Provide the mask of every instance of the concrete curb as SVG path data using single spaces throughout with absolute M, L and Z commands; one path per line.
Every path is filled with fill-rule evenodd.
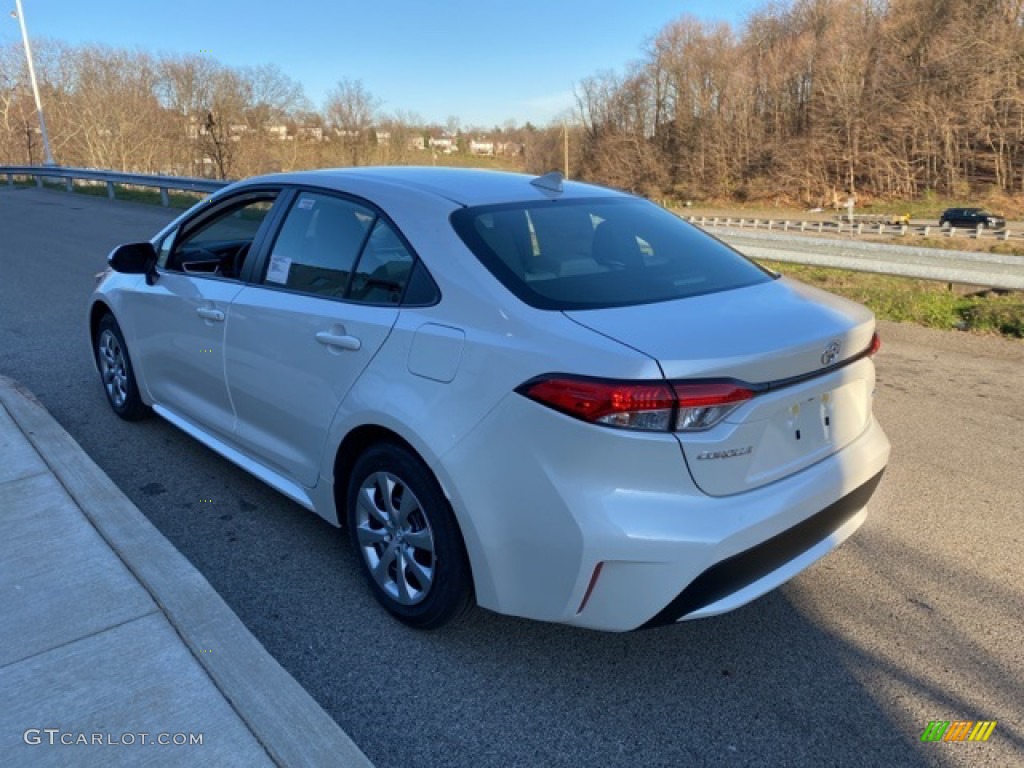
M 8 378 L 0 375 L 0 401 L 101 536 L 153 598 L 196 659 L 274 761 L 284 766 L 371 766 L 370 761 L 304 689 L 271 656 L 197 570 L 161 534 L 53 418 L 35 397 Z M 201 653 L 199 649 L 231 649 L 226 653 Z

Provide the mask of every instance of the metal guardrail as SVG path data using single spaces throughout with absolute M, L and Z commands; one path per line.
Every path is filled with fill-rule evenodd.
M 62 180 L 67 191 L 72 192 L 75 180 L 98 182 L 106 185 L 108 199 L 116 200 L 115 185 L 123 185 L 158 189 L 162 206 L 169 206 L 169 190 L 211 193 L 218 190 L 230 183 L 218 180 L 184 177 L 139 174 L 89 169 L 54 166 L 0 166 L 0 175 L 6 175 L 7 186 L 12 186 L 16 177 L 25 177 L 34 178 L 37 186 L 42 187 L 44 178 L 54 178 Z
M 859 239 L 858 235 L 928 235 L 933 232 L 945 238 L 981 239 L 986 234 L 998 240 L 1022 239 L 1024 234 L 1006 229 L 997 230 L 944 228 L 895 224 L 814 220 L 804 221 L 687 215 L 676 211 L 685 219 L 718 237 L 752 258 L 820 266 L 1006 290 L 1024 290 L 1024 256 L 935 248 L 902 245 Z M 849 237 L 829 237 L 842 234 Z
M 1024 290 L 1024 257 L 941 249 L 919 248 L 801 236 L 787 233 L 823 233 L 836 224 L 821 222 L 791 222 L 765 222 L 765 227 L 756 233 L 744 228 L 745 219 L 714 218 L 683 216 L 710 231 L 751 257 L 948 282 L 954 282 L 1000 289 Z M 115 184 L 159 189 L 162 205 L 169 206 L 168 191 L 215 192 L 230 182 L 198 178 L 135 174 L 54 166 L 0 166 L 0 176 L 6 175 L 8 185 L 12 185 L 15 177 L 35 178 L 37 186 L 42 186 L 44 177 L 62 179 L 68 191 L 72 191 L 74 180 L 106 183 L 108 198 L 115 199 Z M 852 224 L 856 233 L 864 232 L 864 224 Z M 1008 240 L 1008 229 L 996 234 Z M 753 229 L 758 229 L 761 221 L 751 220 Z M 905 235 L 908 226 L 896 227 Z M 879 223 L 877 233 L 881 234 L 885 225 Z
M 680 214 L 691 223 L 704 227 L 727 227 L 789 233 L 809 233 L 823 235 L 879 235 L 896 236 L 919 235 L 926 237 L 935 236 L 950 238 L 959 237 L 977 239 L 995 238 L 999 240 L 1024 239 L 1024 231 L 1013 231 L 1009 228 L 992 229 L 980 226 L 970 228 L 921 224 L 912 224 L 909 220 L 898 223 L 883 220 L 897 217 L 855 214 L 855 221 L 849 221 L 848 215 L 837 216 L 834 220 L 814 220 L 772 219 L 700 216 Z
M 980 252 L 969 252 L 842 239 L 832 239 L 759 231 L 718 228 L 707 226 L 707 230 L 751 258 L 820 266 L 1008 290 L 1024 290 L 1024 257 Z

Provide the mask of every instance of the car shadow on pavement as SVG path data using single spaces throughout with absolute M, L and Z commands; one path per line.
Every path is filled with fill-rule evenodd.
M 434 722 L 426 728 L 430 753 L 395 755 L 396 745 L 367 744 L 385 736 L 372 727 L 361 742 L 359 724 L 346 722 L 344 727 L 380 766 L 425 760 L 423 764 L 628 765 L 738 764 L 743 765 L 925 765 L 929 762 L 917 742 L 925 723 L 895 721 L 865 688 L 850 668 L 848 650 L 829 632 L 804 618 L 782 594 L 776 593 L 732 615 L 634 633 L 608 634 L 483 614 L 470 626 L 432 635 L 408 633 L 390 650 L 402 660 L 392 669 L 382 670 L 381 690 L 403 690 L 406 695 L 391 703 L 390 717 L 422 727 L 425 716 Z M 452 692 L 439 710 L 418 711 L 435 687 Z

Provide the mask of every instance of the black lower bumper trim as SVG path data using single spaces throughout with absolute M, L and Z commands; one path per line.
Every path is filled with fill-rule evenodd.
M 865 507 L 881 479 L 884 470 L 853 491 L 801 523 L 751 548 L 719 562 L 705 570 L 695 579 L 665 608 L 639 628 L 643 629 L 672 623 L 753 583 L 805 552 L 829 536 Z

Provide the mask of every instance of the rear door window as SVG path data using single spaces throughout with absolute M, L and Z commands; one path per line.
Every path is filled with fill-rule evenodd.
M 354 274 L 348 297 L 359 302 L 382 304 L 397 304 L 401 299 L 414 264 L 414 258 L 391 226 L 382 219 L 377 219 L 371 232 Z

